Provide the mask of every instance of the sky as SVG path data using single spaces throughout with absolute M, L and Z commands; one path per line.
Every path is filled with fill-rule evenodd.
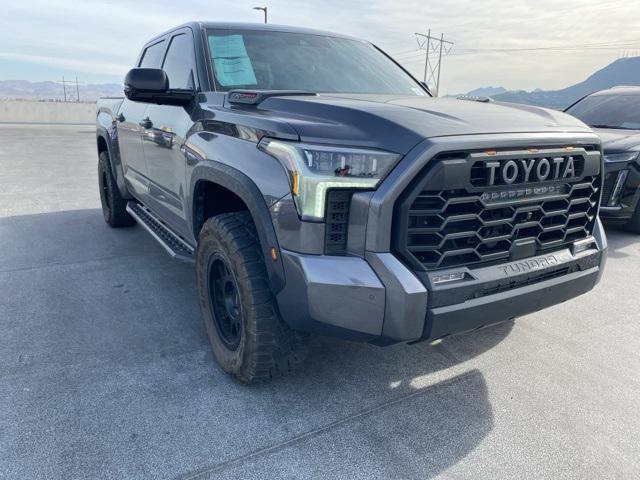
M 416 76 L 423 78 L 424 52 L 419 51 L 414 32 L 431 32 L 455 43 L 443 59 L 441 77 L 441 93 L 462 93 L 481 86 L 502 86 L 509 89 L 558 89 L 574 84 L 621 56 L 640 55 L 640 0 L 322 0 L 293 1 L 277 0 L 179 0 L 96 1 L 92 0 L 2 0 L 0 30 L 0 80 L 23 79 L 34 81 L 57 80 L 63 76 L 89 83 L 121 83 L 126 72 L 133 64 L 143 43 L 154 35 L 181 23 L 194 20 L 262 22 L 262 12 L 252 10 L 253 6 L 267 4 L 269 11 L 269 23 L 301 26 L 354 35 L 371 41 L 393 55 Z

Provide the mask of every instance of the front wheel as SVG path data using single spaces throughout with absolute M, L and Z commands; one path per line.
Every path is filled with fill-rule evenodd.
M 255 226 L 249 213 L 244 211 L 218 215 L 207 220 L 199 235 L 196 257 L 196 273 L 200 308 L 215 359 L 222 369 L 244 383 L 249 383 L 288 374 L 303 362 L 306 347 L 306 336 L 291 329 L 281 319 L 274 296 L 269 286 L 266 268 Z

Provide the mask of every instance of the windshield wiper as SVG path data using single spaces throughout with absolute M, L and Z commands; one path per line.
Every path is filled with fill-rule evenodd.
M 593 128 L 612 129 L 635 130 L 634 128 L 619 126 L 608 125 L 602 124 L 595 124 L 593 125 L 588 125 Z

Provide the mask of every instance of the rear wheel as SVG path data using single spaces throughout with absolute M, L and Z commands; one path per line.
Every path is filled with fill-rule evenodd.
M 130 216 L 126 210 L 127 201 L 121 195 L 111 170 L 109 159 L 107 152 L 103 151 L 99 155 L 98 169 L 100 196 L 104 220 L 108 224 L 114 228 L 127 227 L 135 224 L 135 220 Z
M 276 301 L 270 287 L 260 244 L 251 216 L 248 212 L 235 212 L 218 215 L 206 221 L 199 235 L 196 257 L 196 273 L 200 307 L 215 359 L 222 369 L 245 384 L 288 374 L 303 362 L 306 351 L 306 336 L 289 328 L 280 317 Z

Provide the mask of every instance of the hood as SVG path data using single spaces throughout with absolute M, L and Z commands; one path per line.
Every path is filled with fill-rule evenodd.
M 603 152 L 621 152 L 629 150 L 640 150 L 640 130 L 616 129 L 593 129 L 595 133 L 599 136 L 602 142 Z
M 257 107 L 263 113 L 283 120 L 296 130 L 303 141 L 324 143 L 357 145 L 383 149 L 404 154 L 425 138 L 444 136 L 510 133 L 592 132 L 589 128 L 577 119 L 561 112 L 527 105 L 491 102 L 487 103 L 446 98 L 385 96 L 377 95 L 349 95 L 324 94 L 316 96 L 277 96 L 266 99 Z

